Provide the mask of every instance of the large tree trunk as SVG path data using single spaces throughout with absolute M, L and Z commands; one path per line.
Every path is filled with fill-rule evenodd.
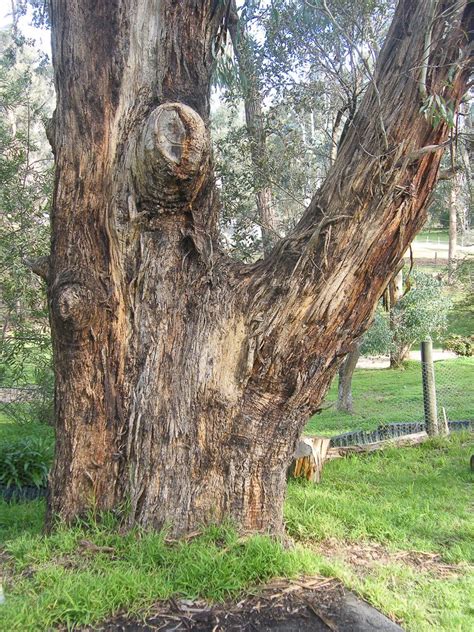
M 240 529 L 281 531 L 286 470 L 307 418 L 321 401 L 342 357 L 366 328 L 375 305 L 399 260 L 426 218 L 425 203 L 436 180 L 441 151 L 419 149 L 446 141 L 448 130 L 443 122 L 435 128 L 420 115 L 419 69 L 427 58 L 427 89 L 458 103 L 466 87 L 465 60 L 457 58 L 466 45 L 467 15 L 459 4 L 443 3 L 439 11 L 453 8 L 448 28 L 444 19 L 433 21 L 430 55 L 424 54 L 426 29 L 431 28 L 427 0 L 402 0 L 378 63 L 374 85 L 368 90 L 328 176 L 293 233 L 278 243 L 268 258 L 250 266 L 233 262 L 217 250 L 217 206 L 208 139 L 209 87 L 216 44 L 224 20 L 225 3 L 208 0 L 116 0 L 109 2 L 52 0 L 52 49 L 58 99 L 51 136 L 56 156 L 56 177 L 52 220 L 53 240 L 48 278 L 56 378 L 56 458 L 50 481 L 48 516 L 69 520 L 88 511 L 125 507 L 128 522 L 159 528 L 168 523 L 173 534 L 182 534 L 208 522 L 231 518 Z

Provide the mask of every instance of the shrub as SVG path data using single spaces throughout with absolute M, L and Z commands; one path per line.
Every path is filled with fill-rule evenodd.
M 29 438 L 17 440 L 13 443 L 0 445 L 0 485 L 8 487 L 15 487 L 30 486 L 41 487 L 46 485 L 48 473 L 52 462 L 53 450 L 52 442 L 42 438 Z
M 474 355 L 474 336 L 464 336 L 456 334 L 452 334 L 446 338 L 443 343 L 443 348 L 451 351 L 460 356 L 470 357 Z
M 394 349 L 393 337 L 393 333 L 390 327 L 389 314 L 379 305 L 375 313 L 374 318 L 370 327 L 361 340 L 360 351 L 362 356 L 374 356 L 388 354 Z
M 441 282 L 430 274 L 415 270 L 411 277 L 411 288 L 396 304 L 391 311 L 391 320 L 394 333 L 394 341 L 400 361 L 404 359 L 405 352 L 409 351 L 412 345 L 417 342 L 441 333 L 447 329 L 449 311 L 452 307 L 452 300 L 443 294 Z

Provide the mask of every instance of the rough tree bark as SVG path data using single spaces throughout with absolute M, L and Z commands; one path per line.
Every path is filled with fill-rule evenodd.
M 268 258 L 248 266 L 227 259 L 217 248 L 217 206 L 208 138 L 209 87 L 215 51 L 223 28 L 226 3 L 207 0 L 112 0 L 108 2 L 51 0 L 52 46 L 58 102 L 50 135 L 57 160 L 52 223 L 53 234 L 48 279 L 56 377 L 56 457 L 50 480 L 48 516 L 70 520 L 86 511 L 125 507 L 128 523 L 158 528 L 167 523 L 174 534 L 188 533 L 206 522 L 232 518 L 240 529 L 281 531 L 286 469 L 307 418 L 320 403 L 342 357 L 367 326 L 376 303 L 399 260 L 426 218 L 425 203 L 436 180 L 442 151 L 424 148 L 445 142 L 449 131 L 443 122 L 435 128 L 420 115 L 420 68 L 426 68 L 426 89 L 458 104 L 466 84 L 466 50 L 470 13 L 465 2 L 441 2 L 434 22 L 427 17 L 429 0 L 401 0 L 379 59 L 374 79 L 347 133 L 334 165 L 292 234 L 278 243 Z M 425 53 L 426 29 L 432 30 L 431 45 Z

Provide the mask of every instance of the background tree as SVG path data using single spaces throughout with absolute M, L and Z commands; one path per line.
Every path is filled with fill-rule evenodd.
M 258 59 L 255 52 L 255 45 L 246 26 L 245 20 L 238 13 L 236 4 L 233 0 L 230 6 L 229 29 L 233 50 L 238 66 L 240 83 L 243 95 L 246 126 L 252 160 L 257 211 L 261 227 L 263 252 L 267 256 L 278 235 L 275 229 L 275 214 L 270 180 L 265 121 L 263 113 L 261 82 L 257 72 Z M 249 6 L 247 3 L 246 8 L 248 13 Z
M 370 82 L 325 179 L 293 231 L 264 260 L 247 266 L 229 259 L 219 249 L 217 202 L 208 133 L 211 75 L 226 16 L 226 2 L 137 0 L 131 5 L 53 0 L 51 4 L 53 64 L 58 98 L 51 138 L 57 164 L 52 219 L 53 238 L 49 267 L 44 274 L 48 284 L 56 378 L 56 455 L 50 483 L 49 516 L 69 520 L 86 511 L 116 508 L 127 501 L 127 522 L 157 527 L 168 523 L 173 534 L 191 531 L 204 523 L 231 517 L 241 529 L 281 531 L 286 467 L 308 416 L 322 400 L 341 357 L 366 328 L 382 291 L 411 241 L 426 219 L 425 205 L 437 177 L 442 148 L 450 127 L 444 118 L 435 126 L 419 113 L 427 94 L 438 96 L 456 108 L 467 86 L 467 39 L 472 13 L 465 3 L 444 2 L 431 17 L 429 0 L 400 2 Z
M 452 305 L 451 299 L 442 293 L 440 281 L 431 275 L 418 271 L 413 272 L 410 290 L 403 295 L 392 307 L 390 316 L 394 350 L 392 356 L 394 366 L 399 366 L 406 359 L 411 348 L 417 342 L 442 333 L 447 329 L 448 319 L 448 313 Z
M 338 375 L 338 396 L 336 405 L 337 410 L 351 414 L 353 413 L 352 380 L 360 356 L 375 356 L 388 354 L 392 350 L 393 344 L 393 334 L 390 328 L 389 316 L 379 305 L 375 312 L 373 320 L 367 332 L 365 333 L 360 342 L 355 342 L 353 348 L 341 364 Z
M 218 172 L 227 185 L 223 187 L 223 201 L 229 237 L 235 234 L 235 241 L 231 238 L 229 243 L 236 253 L 248 257 L 250 244 L 259 252 L 258 236 L 264 219 L 258 201 L 255 210 L 241 188 L 243 170 L 252 178 L 255 192 L 262 191 L 262 200 L 271 201 L 272 220 L 268 240 L 293 228 L 336 156 L 338 143 L 345 125 L 349 125 L 358 103 L 369 82 L 374 63 L 374 52 L 379 46 L 387 27 L 391 3 L 370 3 L 360 0 L 350 7 L 345 3 L 336 4 L 330 13 L 321 5 L 291 0 L 276 0 L 269 5 L 256 2 L 245 2 L 237 20 L 233 10 L 229 19 L 236 53 L 224 56 L 219 62 L 217 74 L 225 103 L 213 123 L 219 137 Z M 239 152 L 240 160 L 229 160 L 228 156 Z M 244 125 L 246 134 L 238 133 Z M 245 115 L 242 121 L 239 107 Z
M 430 274 L 416 270 L 409 276 L 409 287 L 402 286 L 401 291 L 396 296 L 392 292 L 388 310 L 386 305 L 378 305 L 372 324 L 359 342 L 355 342 L 353 351 L 347 355 L 339 370 L 337 409 L 344 412 L 353 413 L 352 381 L 359 356 L 367 356 L 390 355 L 390 368 L 399 368 L 407 358 L 413 345 L 429 337 L 439 336 L 446 331 L 448 324 L 448 315 L 452 305 L 451 299 L 443 293 L 442 282 Z
M 2 114 L 0 121 L 0 278 L 2 329 L 0 348 L 1 381 L 4 386 L 31 382 L 35 378 L 47 389 L 46 400 L 52 396 L 50 335 L 44 289 L 40 281 L 25 264 L 28 259 L 44 256 L 49 250 L 49 210 L 52 185 L 52 157 L 48 147 L 44 147 L 44 122 L 51 110 L 52 88 L 50 76 L 44 58 L 35 53 L 32 46 L 20 36 L 13 25 L 13 33 L 9 28 L 0 32 L 0 107 Z M 47 407 L 36 412 L 49 417 Z M 17 408 L 16 414 L 24 413 Z

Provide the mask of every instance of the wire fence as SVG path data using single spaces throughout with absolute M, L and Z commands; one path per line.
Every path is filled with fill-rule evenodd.
M 474 363 L 468 359 L 456 359 L 431 363 L 421 362 L 411 362 L 404 370 L 378 369 L 361 369 L 355 371 L 352 382 L 353 409 L 351 413 L 338 409 L 337 377 L 320 412 L 311 419 L 307 428 L 308 434 L 331 437 L 331 444 L 335 446 L 344 446 L 369 443 L 425 431 L 428 411 L 424 385 L 430 375 L 433 379 L 435 398 L 435 414 L 440 426 L 446 421 L 450 430 L 465 429 L 474 429 L 474 389 L 472 388 Z
M 333 385 L 323 406 L 323 410 L 309 421 L 306 432 L 311 435 L 331 437 L 333 445 L 348 445 L 373 442 L 423 431 L 426 426 L 426 397 L 423 386 L 432 365 L 425 362 L 412 362 L 403 370 L 360 369 L 355 371 L 352 382 L 353 408 L 352 414 L 337 409 L 337 378 Z M 451 429 L 474 428 L 474 398 L 473 377 L 474 361 L 463 359 L 434 362 L 433 367 L 437 418 L 440 422 L 447 421 Z M 52 396 L 50 390 L 33 385 L 13 387 L 0 387 L 0 417 L 22 424 L 32 420 L 51 420 L 52 410 Z

